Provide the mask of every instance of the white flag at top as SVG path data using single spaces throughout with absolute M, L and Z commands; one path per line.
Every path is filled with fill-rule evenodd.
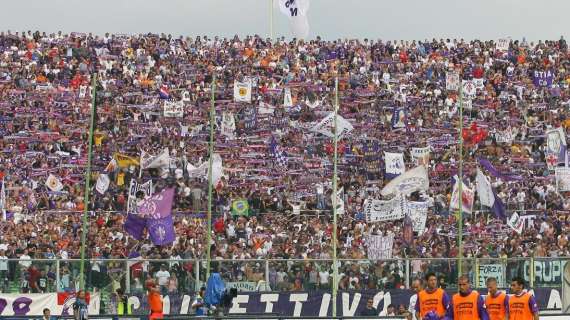
M 279 8 L 282 13 L 286 16 L 290 18 L 301 16 L 305 16 L 309 10 L 310 4 L 310 0 L 279 0 Z
M 56 177 L 54 175 L 50 174 L 46 180 L 46 185 L 51 191 L 58 192 L 62 190 L 63 189 L 63 185 L 60 180 Z
M 107 190 L 110 184 L 110 179 L 108 175 L 103 173 L 101 173 L 98 178 L 96 185 L 96 189 L 100 194 L 104 194 Z
M 472 213 L 472 210 L 474 202 L 474 191 L 467 187 L 462 181 L 462 194 L 461 199 L 462 211 L 466 213 Z M 451 209 L 459 210 L 459 179 L 456 175 L 455 178 L 456 182 L 453 189 L 450 206 Z
M 310 0 L 279 0 L 279 8 L 282 13 L 289 18 L 290 26 L 293 36 L 300 39 L 304 39 L 308 37 L 310 28 L 308 20 L 307 15 L 310 5 Z
M 251 102 L 252 86 L 252 85 L 251 81 L 246 81 L 242 82 L 234 81 L 234 101 L 237 102 Z
M 7 201 L 5 185 L 4 180 L 3 178 L 2 181 L 0 193 L 0 210 L 2 213 L 3 220 L 6 220 L 7 217 L 6 214 Z
M 477 193 L 479 194 L 479 198 L 482 205 L 489 207 L 493 207 L 495 200 L 490 181 L 488 179 L 483 173 L 480 169 L 477 169 L 476 183 L 477 187 Z

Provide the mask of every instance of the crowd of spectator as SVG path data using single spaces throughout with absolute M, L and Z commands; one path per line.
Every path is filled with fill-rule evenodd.
M 395 234 L 392 259 L 412 258 L 410 274 L 417 278 L 432 270 L 451 278 L 457 264 L 448 261 L 430 262 L 419 258 L 458 258 L 456 215 L 449 211 L 453 177 L 459 168 L 459 98 L 457 92 L 446 90 L 446 73 L 456 71 L 464 80 L 484 79 L 469 107 L 463 110 L 465 128 L 476 125 L 488 133 L 478 144 L 464 144 L 463 176 L 468 185 L 474 185 L 478 157 L 486 158 L 499 170 L 522 176 L 523 180 L 505 181 L 490 175 L 491 181 L 508 212 L 530 217 L 520 235 L 476 200 L 474 213 L 463 215 L 465 258 L 564 257 L 570 255 L 570 196 L 556 187 L 554 172 L 545 157 L 545 130 L 561 127 L 566 136 L 570 125 L 570 57 L 566 41 L 511 41 L 508 50 L 499 50 L 494 41 L 437 39 L 420 41 L 347 40 L 274 41 L 253 35 L 245 38 L 177 37 L 151 34 L 131 35 L 54 34 L 9 31 L 0 33 L 0 179 L 4 182 L 6 221 L 0 221 L 0 276 L 34 292 L 72 288 L 77 278 L 80 254 L 93 77 L 98 81 L 86 253 L 90 281 L 96 288 L 111 284 L 116 289 L 125 285 L 125 263 L 111 259 L 170 259 L 170 262 L 129 262 L 132 288 L 141 290 L 146 276 L 156 277 L 164 291 L 194 290 L 197 264 L 183 260 L 206 258 L 208 190 L 207 175 L 196 168 L 208 160 L 211 87 L 215 80 L 216 123 L 214 151 L 222 157 L 223 176 L 213 188 L 212 259 L 223 260 L 222 269 L 229 281 L 258 281 L 266 279 L 264 262 L 238 262 L 242 259 L 284 259 L 269 262 L 269 286 L 279 290 L 306 290 L 330 287 L 332 271 L 332 202 L 333 144 L 331 138 L 309 130 L 334 109 L 335 79 L 339 79 L 339 114 L 355 128 L 338 142 L 338 171 L 345 212 L 338 217 L 338 258 L 359 260 L 341 262 L 340 289 L 404 288 L 404 261 L 367 262 L 367 234 Z M 406 168 L 415 168 L 410 148 L 431 146 L 429 166 L 430 190 L 412 194 L 410 199 L 430 202 L 425 230 L 415 233 L 411 244 L 403 239 L 403 220 L 374 223 L 366 222 L 362 204 L 367 199 L 381 199 L 380 190 L 389 181 L 385 176 L 384 151 L 404 153 Z M 135 241 L 123 229 L 132 179 L 140 183 L 152 180 L 155 192 L 171 185 L 176 189 L 173 211 L 177 238 L 172 246 L 155 247 L 149 240 Z M 155 155 L 168 147 L 170 162 L 166 167 L 141 170 L 136 163 L 143 151 Z M 234 101 L 234 81 L 253 81 L 251 103 Z M 183 117 L 164 117 L 163 108 L 166 101 L 183 101 Z M 543 87 L 533 84 L 534 71 L 552 71 L 552 85 Z M 244 216 L 232 215 L 232 201 L 245 198 L 250 211 Z M 393 128 L 394 108 L 405 108 L 404 128 Z M 55 284 L 55 264 L 48 262 L 31 263 L 32 259 L 61 259 L 60 283 Z M 112 182 L 104 193 L 94 190 L 100 174 L 107 174 Z M 284 107 L 284 87 L 291 90 L 292 106 Z M 117 154 L 131 157 L 127 166 L 113 160 Z M 232 119 L 229 134 L 223 120 Z M 18 259 L 3 264 L 1 258 Z

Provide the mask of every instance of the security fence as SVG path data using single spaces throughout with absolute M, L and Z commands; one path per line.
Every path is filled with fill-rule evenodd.
M 158 260 L 130 259 L 91 259 L 86 261 L 86 286 L 89 291 L 96 290 L 100 291 L 121 288 L 127 293 L 143 291 L 144 281 L 149 278 L 156 278 L 164 293 L 173 292 L 191 293 L 197 291 L 206 281 L 206 259 Z M 333 260 L 295 259 L 235 259 L 233 260 L 213 260 L 212 264 L 216 266 L 224 279 L 230 287 L 235 287 L 242 291 L 326 291 L 332 289 L 332 278 Z M 337 259 L 339 270 L 339 290 L 385 290 L 410 288 L 411 282 L 431 272 L 435 273 L 444 288 L 455 288 L 458 276 L 457 272 L 458 260 L 449 258 L 428 259 L 424 258 L 409 258 L 411 259 L 365 260 Z M 74 291 L 79 282 L 80 259 L 29 259 L 8 259 L 0 261 L 0 293 L 41 293 Z M 469 276 L 474 288 L 485 288 L 485 278 L 494 277 L 498 279 L 500 287 L 508 287 L 511 279 L 516 276 L 523 277 L 531 288 L 542 287 L 561 287 L 563 280 L 564 267 L 569 258 L 463 258 L 463 273 Z
M 297 314 L 302 316 L 316 314 L 330 307 L 332 290 L 333 260 L 260 259 L 256 260 L 237 260 L 212 260 L 212 266 L 220 272 L 228 287 L 237 287 L 241 297 L 234 301 L 233 312 L 265 312 L 257 306 L 273 299 L 277 308 L 277 301 L 294 305 L 301 303 L 304 309 L 312 312 Z M 91 259 L 86 262 L 86 289 L 100 300 L 99 314 L 115 314 L 118 288 L 128 296 L 130 304 L 137 310 L 144 310 L 146 301 L 144 283 L 149 278 L 156 279 L 164 296 L 169 298 L 171 314 L 191 314 L 190 304 L 196 293 L 206 282 L 206 260 L 196 259 L 162 260 L 126 259 Z M 452 292 L 456 290 L 458 259 L 442 258 L 438 259 L 412 258 L 413 259 L 370 260 L 337 259 L 339 270 L 337 308 L 341 309 L 367 299 L 384 302 L 380 305 L 385 309 L 391 304 L 396 308 L 408 308 L 412 281 L 432 272 L 437 275 L 441 286 Z M 560 308 L 561 299 L 565 268 L 567 258 L 489 258 L 473 259 L 465 258 L 463 262 L 463 273 L 469 276 L 473 287 L 477 289 L 485 289 L 485 280 L 489 277 L 497 277 L 500 287 L 508 288 L 513 277 L 521 277 L 541 296 L 537 297 L 542 309 Z M 0 298 L 37 293 L 62 295 L 74 292 L 79 286 L 80 260 L 37 260 L 9 259 L 0 261 Z

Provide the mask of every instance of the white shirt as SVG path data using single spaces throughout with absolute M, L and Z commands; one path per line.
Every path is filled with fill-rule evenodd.
M 5 256 L 0 256 L 0 271 L 8 271 L 8 261 L 7 263 L 8 258 Z M 4 260 L 6 261 L 3 261 Z
M 328 271 L 323 271 L 319 272 L 319 283 L 324 284 L 328 284 L 329 282 L 330 275 Z
M 415 294 L 410 297 L 408 311 L 412 314 L 412 318 L 413 320 L 417 320 L 416 317 L 416 312 L 415 308 L 417 301 L 418 296 L 419 295 Z
M 19 264 L 23 267 L 28 268 L 32 265 L 31 258 L 29 255 L 22 254 L 24 255 L 20 256 L 20 260 Z
M 158 284 L 161 286 L 166 286 L 168 283 L 168 278 L 170 277 L 170 273 L 167 271 L 159 270 L 155 275 L 158 280 Z

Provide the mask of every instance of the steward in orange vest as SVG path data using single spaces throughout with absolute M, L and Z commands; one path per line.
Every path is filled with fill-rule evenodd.
M 459 292 L 453 295 L 451 304 L 447 314 L 447 319 L 460 320 L 490 320 L 482 297 L 478 292 L 471 289 L 468 276 L 461 276 L 458 282 Z
M 525 280 L 519 277 L 514 277 L 511 282 L 511 295 L 508 302 L 508 310 L 509 320 L 539 320 L 539 311 L 538 306 L 533 296 L 527 292 L 523 291 L 525 284 Z
M 437 278 L 434 273 L 428 273 L 425 278 L 427 284 L 427 288 L 419 292 L 415 308 L 416 312 L 416 319 L 422 319 L 431 311 L 441 318 L 445 316 L 448 311 L 450 300 L 446 292 L 442 289 L 437 287 Z

